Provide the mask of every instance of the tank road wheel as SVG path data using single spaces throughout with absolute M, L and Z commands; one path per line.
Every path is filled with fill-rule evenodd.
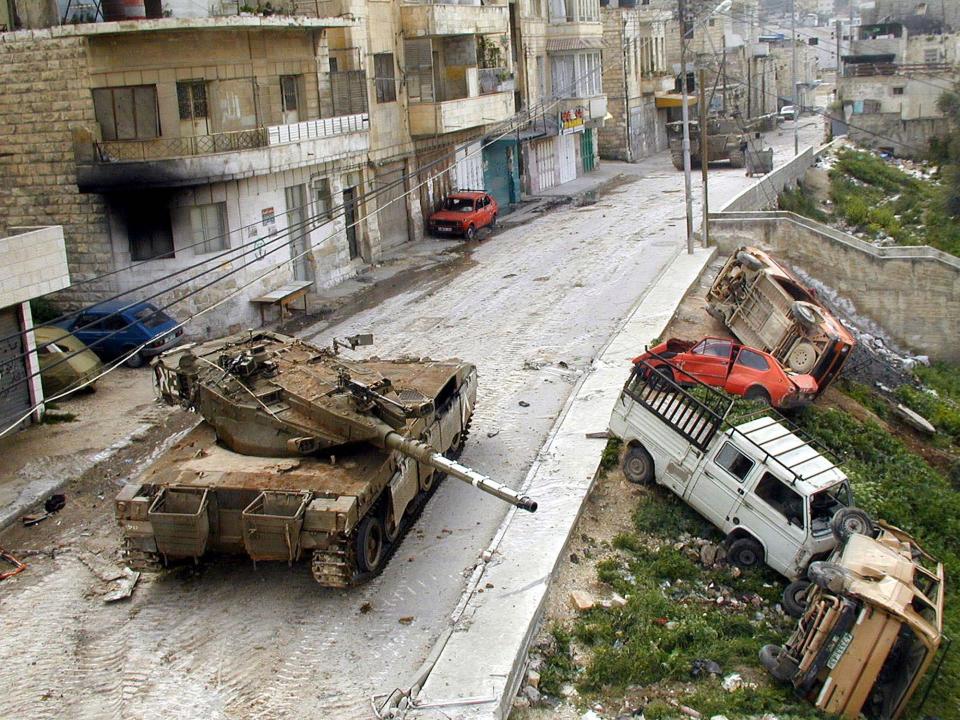
M 782 596 L 782 602 L 785 612 L 792 617 L 797 618 L 802 617 L 806 609 L 807 598 L 811 585 L 811 581 L 804 579 L 800 579 L 789 583 L 785 589 Z
M 400 535 L 402 518 L 396 518 L 395 514 L 394 505 L 390 498 L 385 498 L 382 524 L 384 537 L 388 543 L 393 544 L 397 540 Z
M 738 149 L 730 152 L 729 159 L 730 167 L 738 169 L 745 167 L 745 157 L 743 152 Z
M 629 447 L 624 456 L 622 463 L 622 468 L 624 475 L 628 481 L 637 484 L 651 484 L 654 480 L 654 463 L 652 458 L 646 449 L 639 445 L 634 445 Z
M 672 162 L 676 170 L 684 170 L 684 166 L 683 155 L 682 151 L 678 152 L 672 150 L 671 155 Z
M 867 513 L 857 508 L 845 508 L 835 513 L 831 521 L 831 529 L 836 539 L 841 542 L 847 539 L 852 534 L 874 535 L 874 529 L 872 521 Z
M 789 657 L 781 646 L 769 644 L 762 647 L 759 654 L 760 661 L 764 668 L 776 679 L 783 682 L 790 682 L 799 669 L 797 664 L 793 659 Z
M 744 537 L 733 541 L 730 545 L 727 554 L 729 561 L 738 566 L 744 569 L 752 569 L 764 563 L 764 551 L 762 545 L 752 538 Z
M 376 516 L 367 515 L 359 524 L 355 538 L 355 546 L 357 562 L 361 570 L 365 572 L 373 572 L 378 568 L 384 556 L 384 532 L 382 524 Z

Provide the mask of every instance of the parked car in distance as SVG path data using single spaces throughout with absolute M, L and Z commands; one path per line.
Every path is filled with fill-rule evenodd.
M 814 294 L 790 271 L 766 253 L 756 248 L 744 246 L 739 248 L 725 263 L 707 294 L 708 313 L 725 324 L 732 334 L 744 344 L 771 353 L 786 369 L 813 376 L 817 384 L 817 394 L 822 393 L 838 374 L 850 356 L 856 341 L 852 334 L 820 303 Z
M 433 213 L 428 219 L 428 228 L 430 233 L 437 236 L 452 235 L 460 235 L 470 241 L 474 238 L 478 230 L 484 227 L 495 227 L 499 209 L 496 199 L 487 193 L 480 191 L 459 191 L 450 194 L 443 202 L 441 209 Z
M 85 309 L 72 319 L 60 324 L 63 328 L 71 332 L 104 360 L 112 360 L 127 354 L 135 348 L 144 345 L 138 352 L 130 356 L 124 363 L 130 367 L 139 367 L 148 359 L 173 347 L 182 341 L 183 329 L 176 326 L 178 322 L 149 302 L 133 302 L 129 300 L 113 300 Z
M 778 114 L 780 120 L 793 120 L 796 108 L 792 105 L 788 105 L 781 108 Z
M 43 392 L 47 398 L 77 389 L 87 381 L 96 377 L 104 369 L 101 360 L 78 339 L 70 333 L 57 326 L 38 326 L 33 329 L 38 354 Z M 93 384 L 86 386 L 93 388 Z
M 714 337 L 708 337 L 696 342 L 674 339 L 667 340 L 634 359 L 634 365 L 645 360 L 656 372 L 672 377 L 682 384 L 692 384 L 694 379 L 703 383 L 752 400 L 762 401 L 777 408 L 793 408 L 810 402 L 817 396 L 817 383 L 811 375 L 787 372 L 773 356 L 761 350 L 742 345 L 732 340 Z M 673 366 L 683 371 L 675 378 Z
M 880 522 L 874 534 L 850 534 L 825 562 L 811 562 L 805 608 L 795 632 L 784 645 L 765 645 L 760 652 L 761 663 L 778 680 L 792 684 L 796 692 L 828 716 L 846 719 L 893 720 L 904 717 L 908 704 L 943 646 L 944 566 L 921 549 L 912 537 L 895 527 Z

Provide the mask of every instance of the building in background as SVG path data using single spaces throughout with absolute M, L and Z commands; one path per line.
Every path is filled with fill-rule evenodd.
M 603 20 L 603 85 L 609 116 L 599 132 L 601 158 L 634 162 L 667 148 L 666 124 L 668 120 L 668 109 L 657 105 L 657 96 L 673 92 L 675 81 L 666 61 L 666 31 L 671 15 L 663 10 L 635 4 L 632 0 L 611 0 L 600 7 Z
M 69 287 L 70 281 L 62 228 L 54 226 L 35 228 L 16 228 L 5 237 L 0 237 L 0 427 L 5 427 L 24 418 L 23 422 L 38 421 L 42 415 L 44 398 L 39 371 L 40 367 L 33 332 L 33 323 L 30 300 Z
M 850 55 L 844 56 L 841 76 L 838 80 L 838 101 L 842 103 L 844 119 L 849 123 L 848 134 L 862 144 L 883 149 L 900 156 L 920 157 L 927 151 L 930 139 L 944 134 L 946 130 L 936 103 L 943 92 L 954 87 L 960 65 L 960 33 L 925 33 L 914 35 L 900 21 L 859 27 Z

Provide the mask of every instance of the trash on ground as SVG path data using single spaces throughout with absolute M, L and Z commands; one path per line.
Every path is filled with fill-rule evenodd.
M 113 581 L 112 588 L 103 598 L 103 603 L 110 603 L 130 597 L 142 573 L 126 567 L 123 569 L 121 577 Z
M 591 609 L 596 605 L 596 601 L 591 594 L 585 591 L 575 590 L 570 593 L 570 601 L 574 608 L 579 612 L 584 612 Z
M 729 692 L 733 692 L 744 689 L 756 689 L 757 685 L 756 683 L 745 681 L 739 673 L 732 673 L 724 678 L 722 685 L 723 689 Z
M 16 575 L 23 571 L 27 566 L 11 554 L 1 548 L 0 549 L 0 558 L 7 563 L 13 565 L 13 569 L 0 572 L 0 581 L 7 579 Z

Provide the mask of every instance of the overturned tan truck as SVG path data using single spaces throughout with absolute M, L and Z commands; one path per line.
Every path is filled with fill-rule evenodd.
M 115 512 L 122 529 L 128 562 L 144 568 L 180 559 L 198 559 L 208 553 L 245 553 L 256 561 L 295 561 L 309 554 L 315 579 L 322 585 L 342 588 L 366 579 L 382 568 L 404 531 L 444 476 L 451 476 L 530 512 L 537 510 L 534 501 L 456 462 L 467 438 L 476 397 L 477 373 L 473 365 L 458 360 L 400 359 L 349 360 L 339 355 L 339 348 L 372 343 L 370 335 L 354 337 L 327 350 L 295 338 L 268 332 L 249 332 L 193 347 L 185 347 L 162 355 L 154 365 L 158 392 L 165 401 L 197 411 L 205 420 L 116 496 Z
M 791 683 L 800 694 L 827 714 L 851 720 L 864 716 L 870 720 L 895 720 L 901 716 L 938 654 L 943 637 L 944 566 L 922 550 L 910 536 L 898 529 L 880 522 L 875 537 L 852 533 L 827 561 L 811 563 L 808 573 L 811 582 L 806 608 L 796 630 L 784 646 L 766 645 L 760 652 L 761 663 L 776 679 Z

